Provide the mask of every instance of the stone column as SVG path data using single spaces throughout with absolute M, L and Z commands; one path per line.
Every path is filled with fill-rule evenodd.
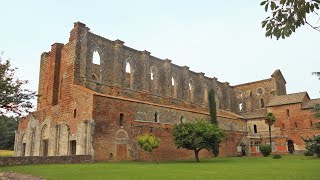
M 125 73 L 123 66 L 123 62 L 124 60 L 122 58 L 122 49 L 124 42 L 120 40 L 115 40 L 114 43 L 114 62 L 113 75 L 112 80 L 113 78 L 114 85 L 122 86 L 121 85 L 123 84 L 122 80 Z
M 165 71 L 165 96 L 170 97 L 172 96 L 172 92 L 171 94 L 172 91 L 171 78 L 172 77 L 171 74 L 171 63 L 172 61 L 168 59 L 165 59 L 164 62 L 163 66 Z
M 143 66 L 142 85 L 142 91 L 144 91 L 148 92 L 150 88 L 149 87 L 150 70 L 149 66 L 150 52 L 149 52 L 145 50 L 141 52 L 141 58 Z

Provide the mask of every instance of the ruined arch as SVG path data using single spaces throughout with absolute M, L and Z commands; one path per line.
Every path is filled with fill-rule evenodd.
M 188 88 L 189 94 L 189 98 L 191 102 L 194 102 L 194 83 L 192 79 L 189 80 Z
M 150 92 L 154 94 L 157 94 L 158 92 L 158 68 L 155 66 L 151 66 L 150 69 Z
M 49 154 L 49 128 L 47 124 L 44 124 L 41 130 L 40 141 L 40 155 L 43 156 L 48 156 Z
M 124 84 L 126 88 L 134 89 L 133 88 L 134 78 L 134 64 L 131 58 L 130 57 L 126 59 L 124 63 L 124 71 L 123 71 L 125 75 L 124 80 L 125 83 Z
M 127 160 L 128 158 L 129 151 L 128 150 L 128 141 L 129 139 L 128 134 L 125 130 L 121 129 L 117 131 L 115 135 L 115 151 L 116 159 L 119 160 Z M 111 151 L 110 153 L 112 153 Z
M 89 64 L 90 69 L 90 73 L 88 78 L 95 81 L 102 81 L 103 77 L 103 71 L 104 63 L 103 59 L 105 56 L 102 50 L 99 46 L 96 46 L 92 48 L 90 52 L 90 60 Z

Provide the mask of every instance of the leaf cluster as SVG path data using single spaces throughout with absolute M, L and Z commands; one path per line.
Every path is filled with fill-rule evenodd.
M 320 135 L 317 135 L 312 138 L 304 139 L 303 139 L 305 142 L 306 146 L 306 150 L 307 150 L 305 154 L 307 156 L 311 156 L 315 154 L 319 157 L 320 157 Z
M 200 121 L 195 121 L 197 122 L 192 122 L 179 124 L 175 124 L 174 127 L 172 135 L 173 135 L 175 145 L 179 148 L 184 148 L 190 150 L 201 151 L 199 150 L 204 149 L 211 150 L 216 144 L 220 144 L 221 141 L 224 136 L 224 133 L 222 129 L 221 129 L 216 125 L 214 125 L 208 122 Z
M 140 148 L 141 148 L 145 151 L 150 153 L 155 149 L 159 147 L 160 143 L 160 139 L 159 139 L 154 136 L 146 134 L 147 135 L 142 135 L 137 137 L 138 144 Z
M 270 126 L 272 126 L 276 121 L 276 119 L 273 113 L 269 112 L 268 112 L 265 118 L 265 123 Z
M 263 0 L 260 4 L 260 6 L 264 6 L 266 12 L 270 11 L 270 15 L 262 22 L 262 28 L 266 29 L 265 37 L 276 37 L 277 41 L 280 37 L 283 39 L 290 36 L 298 28 L 306 24 L 310 25 L 314 30 L 320 31 L 319 26 L 314 26 L 310 24 L 307 20 L 307 15 L 311 13 L 319 16 L 318 13 L 320 4 L 320 0 L 309 0 L 311 1 L 303 0 Z
M 1 117 L 0 115 L 0 149 L 5 150 L 13 150 L 14 146 L 15 134 L 15 132 L 18 128 L 18 122 L 13 118 L 2 115 Z
M 19 79 L 15 77 L 15 73 L 17 69 L 18 68 L 11 68 L 11 65 L 9 60 L 3 61 L 2 60 L 0 55 L 0 114 L 8 113 L 12 113 L 20 115 L 25 112 L 29 112 L 33 107 L 31 100 L 36 98 L 36 92 L 25 89 L 22 86 L 28 83 L 28 81 L 22 80 Z
M 210 90 L 208 94 L 209 105 L 210 113 L 210 120 L 212 124 L 216 124 L 216 125 L 218 124 L 217 115 L 216 104 L 214 90 Z
M 316 104 L 312 110 L 313 113 L 314 111 L 314 116 L 319 119 L 320 119 L 320 104 Z

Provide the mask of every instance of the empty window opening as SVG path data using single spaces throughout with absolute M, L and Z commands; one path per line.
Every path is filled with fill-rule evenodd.
M 154 132 L 154 127 L 150 127 L 149 132 L 152 133 Z
M 48 146 L 48 139 L 44 139 L 46 140 L 43 140 L 42 144 L 43 148 L 42 146 L 43 153 L 42 151 L 43 156 L 48 156 L 48 149 L 49 151 Z
M 171 79 L 171 85 L 174 86 L 175 85 L 175 81 L 173 77 Z
M 295 128 L 298 128 L 297 122 L 295 122 Z
M 290 114 L 290 110 L 288 109 L 286 109 L 287 115 L 289 118 Z
M 93 61 L 92 59 L 93 64 L 101 65 L 100 64 L 100 57 L 98 52 L 96 51 L 94 51 L 93 54 Z
M 190 80 L 189 83 L 189 91 L 192 91 L 192 87 L 193 89 L 192 84 L 192 80 Z
M 121 112 L 120 117 L 119 123 L 120 127 L 123 127 L 124 121 L 124 114 L 122 113 Z
M 109 155 L 109 159 L 112 160 L 113 158 L 113 153 L 110 153 Z
M 26 156 L 25 155 L 26 149 L 26 143 L 23 143 L 22 146 L 22 157 Z
M 153 80 L 154 80 L 154 73 L 153 66 L 150 71 L 151 71 L 150 74 L 150 79 Z
M 76 155 L 76 140 L 71 140 L 70 143 L 70 155 Z
M 154 115 L 154 122 L 159 122 L 158 112 L 157 111 Z
M 243 102 L 239 103 L 239 111 L 242 111 L 243 109 L 243 103 L 241 103 Z
M 254 133 L 257 133 L 257 125 L 254 125 Z
M 75 109 L 74 108 L 74 112 L 73 115 L 75 119 L 77 115 L 77 110 Z
M 180 119 L 180 124 L 184 123 L 185 121 L 184 116 L 181 116 Z
M 313 127 L 313 123 L 314 122 L 310 121 L 310 127 Z
M 265 107 L 264 100 L 265 99 L 260 99 L 260 107 L 263 108 Z
M 131 73 L 131 68 L 130 63 L 127 62 L 126 65 L 126 73 L 130 73 L 129 74 Z

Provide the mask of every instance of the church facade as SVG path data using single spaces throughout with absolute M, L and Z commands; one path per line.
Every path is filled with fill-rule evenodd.
M 192 151 L 177 149 L 174 145 L 171 134 L 174 124 L 209 119 L 208 93 L 212 88 L 215 93 L 219 126 L 226 131 L 226 136 L 220 146 L 220 156 L 238 156 L 245 152 L 245 155 L 259 155 L 259 144 L 268 142 L 268 127 L 264 122 L 264 118 L 267 112 L 273 112 L 278 120 L 272 128 L 273 153 L 295 153 L 305 150 L 304 143 L 301 137 L 306 138 L 320 133 L 318 127 L 320 121 L 314 118 L 310 110 L 315 104 L 320 103 L 320 99 L 310 99 L 306 92 L 291 94 L 286 94 L 286 82 L 280 70 L 276 70 L 268 79 L 233 86 L 226 82 L 221 82 L 216 78 L 206 77 L 204 73 L 191 72 L 189 67 L 174 65 L 170 59 L 160 59 L 151 55 L 149 51 L 139 51 L 126 46 L 123 41 L 119 40 L 112 41 L 92 33 L 86 25 L 77 21 L 70 33 L 69 41 L 65 44 L 54 43 L 49 52 L 44 52 L 41 56 L 37 110 L 23 118 L 19 122 L 19 129 L 16 133 L 15 144 L 15 156 L 46 156 L 91 155 L 95 161 L 124 160 L 151 160 L 150 156 L 139 149 L 136 139 L 137 135 L 152 134 L 161 139 L 160 147 L 153 153 L 158 160 L 186 159 L 194 156 Z M 204 150 L 199 155 L 205 157 L 211 156 L 211 152 Z M 97 56 L 100 61 L 95 61 Z

